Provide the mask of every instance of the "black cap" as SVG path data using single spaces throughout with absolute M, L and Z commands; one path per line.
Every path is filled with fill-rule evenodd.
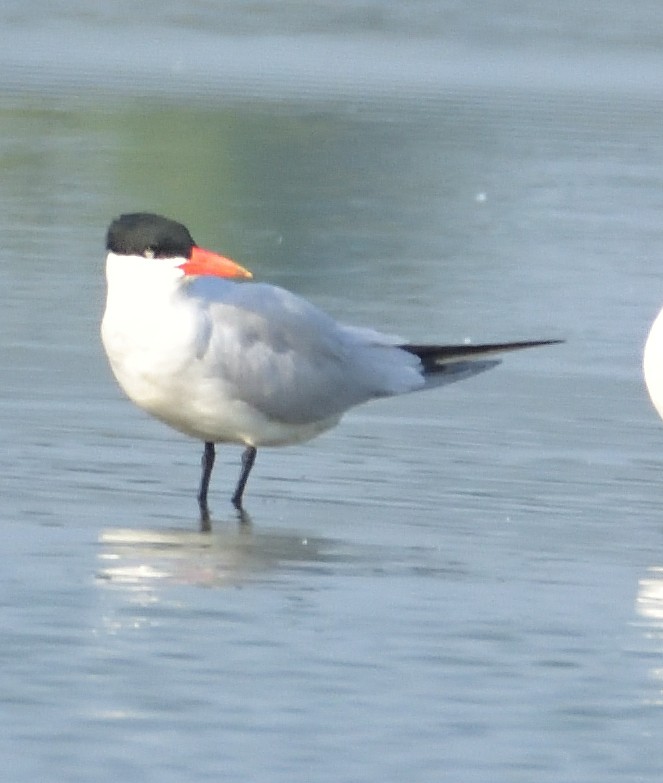
M 111 223 L 107 233 L 106 249 L 120 255 L 147 255 L 158 258 L 189 258 L 195 243 L 189 231 L 184 225 L 159 215 L 150 213 L 131 213 L 122 215 Z

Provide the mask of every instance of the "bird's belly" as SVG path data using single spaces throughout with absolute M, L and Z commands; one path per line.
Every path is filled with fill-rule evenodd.
M 288 445 L 309 440 L 337 424 L 341 416 L 335 416 L 312 422 L 298 423 L 279 421 L 241 399 L 235 389 L 218 378 L 209 378 L 195 371 L 161 367 L 140 362 L 115 361 L 111 360 L 111 367 L 119 384 L 127 395 L 136 405 L 164 423 L 185 434 L 201 440 L 219 443 L 224 442 L 251 445 L 256 447 Z
M 216 400 L 211 404 L 199 399 L 179 400 L 177 405 L 164 404 L 163 400 L 154 401 L 150 404 L 142 407 L 154 416 L 182 433 L 198 439 L 217 443 L 228 442 L 258 447 L 287 445 L 310 440 L 337 423 L 339 417 L 305 424 L 294 424 L 275 420 L 265 415 L 250 405 L 239 400 L 230 398 L 223 400 Z

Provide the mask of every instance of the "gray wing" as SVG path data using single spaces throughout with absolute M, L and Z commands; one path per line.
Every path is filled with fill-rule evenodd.
M 265 284 L 245 284 L 223 289 L 223 294 L 212 298 L 207 284 L 205 320 L 200 326 L 198 352 L 210 377 L 221 377 L 226 388 L 235 396 L 271 418 L 286 423 L 300 424 L 315 422 L 337 416 L 353 406 L 374 398 L 411 391 L 424 385 L 421 362 L 415 355 L 401 350 L 393 344 L 393 339 L 373 331 L 343 326 L 309 303 L 285 290 Z

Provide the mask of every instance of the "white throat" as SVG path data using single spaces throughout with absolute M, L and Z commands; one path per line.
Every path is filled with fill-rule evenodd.
M 107 296 L 107 308 L 117 299 L 119 305 L 125 308 L 133 302 L 138 302 L 144 307 L 151 301 L 167 298 L 178 289 L 180 281 L 184 278 L 184 272 L 178 267 L 186 260 L 182 258 L 169 259 L 119 255 L 109 251 L 106 262 Z

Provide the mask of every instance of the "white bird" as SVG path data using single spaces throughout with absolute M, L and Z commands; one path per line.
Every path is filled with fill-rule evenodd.
M 652 325 L 646 341 L 643 356 L 643 368 L 645 381 L 650 398 L 659 415 L 663 418 L 663 310 L 661 310 Z
M 115 378 L 129 398 L 139 407 L 179 431 L 205 442 L 198 499 L 203 529 L 209 529 L 208 488 L 218 442 L 244 445 L 241 474 L 231 501 L 241 510 L 244 489 L 259 447 L 285 445 L 306 441 L 335 426 L 349 408 L 371 400 L 434 387 L 474 375 L 495 366 L 500 360 L 486 358 L 499 352 L 560 342 L 556 339 L 481 345 L 412 345 L 372 330 L 340 324 L 307 301 L 282 288 L 262 283 L 236 282 L 230 278 L 252 278 L 251 273 L 229 259 L 198 247 L 184 225 L 151 213 L 124 214 L 110 224 L 107 236 L 107 301 L 101 329 L 103 343 Z

